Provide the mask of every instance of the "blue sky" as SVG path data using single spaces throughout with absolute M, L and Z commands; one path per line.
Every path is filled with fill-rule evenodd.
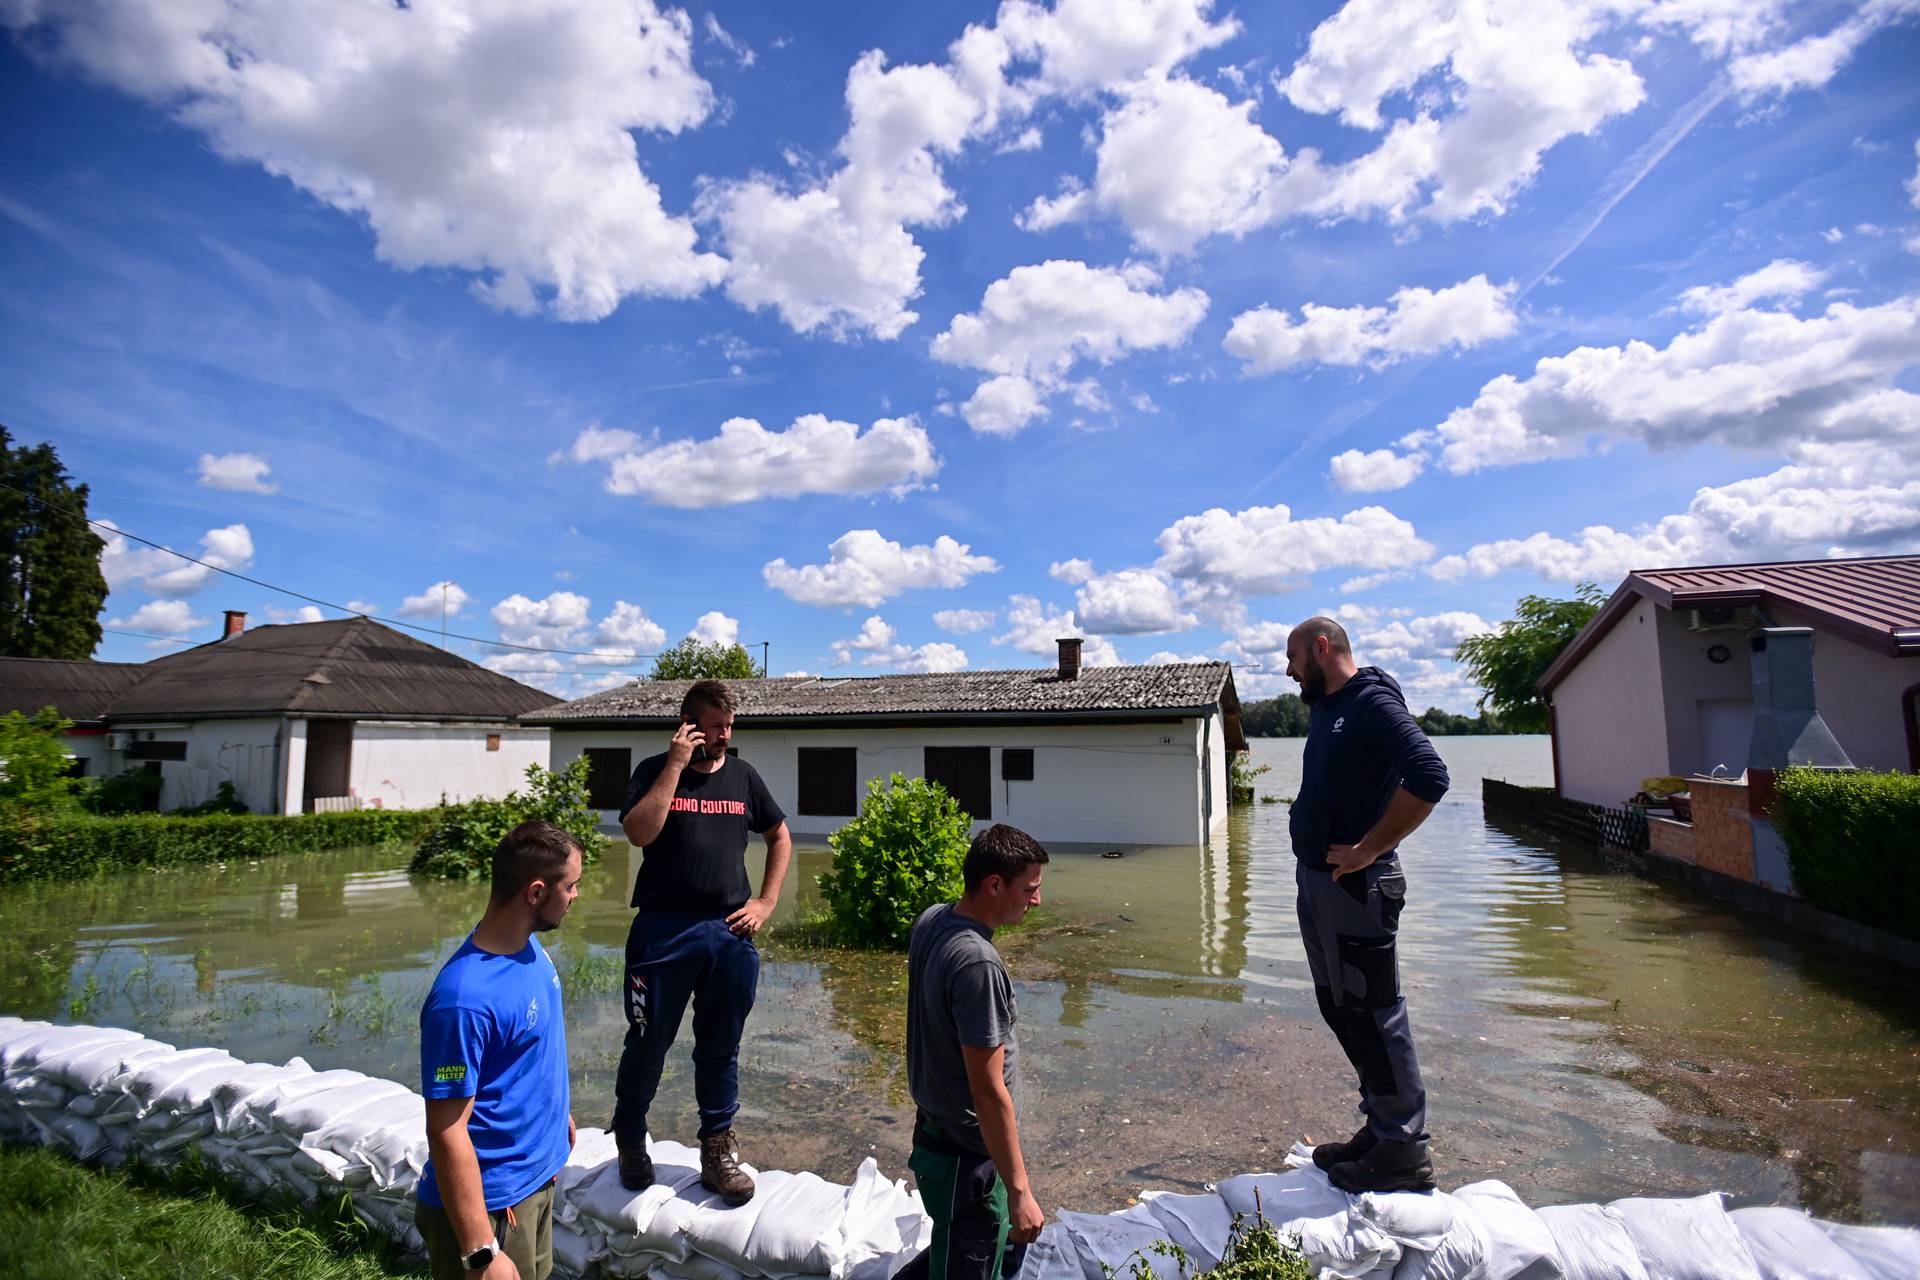
M 632 0 L 0 4 L 0 418 L 20 440 L 50 440 L 118 527 L 323 600 L 438 627 L 444 594 L 452 630 L 544 650 L 456 649 L 568 695 L 607 686 L 686 633 L 770 645 L 774 674 L 1050 665 L 1055 635 L 1084 634 L 1094 661 L 1231 657 L 1245 696 L 1289 689 L 1274 651 L 1292 621 L 1333 610 L 1420 705 L 1472 706 L 1451 646 L 1507 616 L 1516 598 L 1652 566 L 1914 550 L 1920 524 L 1920 1 L 1645 0 L 1277 7 L 1154 1 L 658 8 Z M 227 608 L 292 621 L 302 603 L 117 541 L 106 554 L 113 630 L 202 641 Z M 173 644 L 110 633 L 97 657 L 136 662 Z

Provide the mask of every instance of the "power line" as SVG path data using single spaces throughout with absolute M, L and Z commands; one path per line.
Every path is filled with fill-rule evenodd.
M 450 638 L 490 647 L 533 653 L 598 658 L 611 662 L 657 657 L 658 653 L 634 651 L 587 651 L 526 645 L 448 632 L 419 624 L 367 613 L 262 580 L 197 558 L 104 521 L 98 520 L 1 480 L 0 486 L 54 511 L 82 520 L 91 525 L 226 576 L 347 615 L 364 617 L 382 624 L 441 637 L 443 641 Z M 147 639 L 169 639 L 151 635 Z M 114 632 L 131 635 L 139 633 Z
M 120 629 L 101 627 L 103 633 L 164 642 L 188 646 L 195 646 L 203 642 Z

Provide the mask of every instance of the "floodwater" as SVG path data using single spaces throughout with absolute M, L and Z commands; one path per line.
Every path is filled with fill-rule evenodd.
M 1438 739 L 1455 788 L 1403 851 L 1410 893 L 1402 924 L 1402 971 L 1428 1086 L 1436 1163 L 1443 1186 L 1499 1176 L 1535 1204 L 1728 1190 L 1742 1203 L 1794 1203 L 1822 1215 L 1863 1222 L 1920 1221 L 1920 989 L 1904 975 L 1685 890 L 1625 873 L 1594 852 L 1482 813 L 1478 779 L 1550 780 L 1544 737 Z M 1000 936 L 1018 985 L 1024 1070 L 1021 1128 L 1035 1190 L 1047 1207 L 1110 1210 L 1144 1186 L 1186 1187 L 1274 1164 L 1296 1137 L 1343 1137 L 1354 1125 L 1352 1077 L 1316 1012 L 1294 921 L 1286 803 L 1298 784 L 1300 742 L 1265 739 L 1253 750 L 1272 770 L 1214 847 L 1055 856 L 1034 919 Z M 240 1055 L 417 1079 L 416 1011 L 433 973 L 480 913 L 485 887 L 412 879 L 399 852 L 350 851 L 0 891 L 0 1013 L 131 1026 L 177 1044 L 220 1044 Z M 797 925 L 829 855 L 802 849 L 769 936 L 758 1001 L 743 1044 L 741 1139 L 748 1160 L 846 1180 L 866 1154 L 903 1177 L 911 1116 L 901 1061 L 905 964 L 900 957 L 820 948 Z M 636 854 L 618 843 L 590 877 L 564 928 L 547 937 L 566 984 L 575 1112 L 584 1125 L 607 1122 L 622 1030 L 618 976 Z M 677 1050 L 653 1117 L 656 1133 L 689 1140 L 694 1125 L 688 1043 Z

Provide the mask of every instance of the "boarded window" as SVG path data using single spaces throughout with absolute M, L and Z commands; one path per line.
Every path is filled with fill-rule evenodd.
M 1002 779 L 1006 781 L 1032 781 L 1034 777 L 1034 748 L 1007 748 L 1002 750 Z
M 632 772 L 631 752 L 629 748 L 589 748 L 584 753 L 588 761 L 588 805 L 593 809 L 618 811 L 625 802 L 625 796 Z
M 812 816 L 851 817 L 858 813 L 856 784 L 857 752 L 855 748 L 798 748 L 798 809 L 800 814 Z
M 501 748 L 501 735 L 497 733 L 490 733 L 486 735 L 486 750 L 489 752 L 498 752 Z
M 187 757 L 187 743 L 183 741 L 148 741 L 134 741 L 129 745 L 127 755 L 130 760 L 153 761 L 184 761 Z
M 971 817 L 978 820 L 991 820 L 991 795 L 990 778 L 991 750 L 987 747 L 928 747 L 924 749 L 925 777 L 942 785 Z

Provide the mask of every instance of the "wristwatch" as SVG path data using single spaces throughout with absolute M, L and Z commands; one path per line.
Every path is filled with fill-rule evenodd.
M 477 1273 L 485 1270 L 500 1252 L 500 1247 L 497 1237 L 464 1256 L 462 1260 L 465 1271 Z

